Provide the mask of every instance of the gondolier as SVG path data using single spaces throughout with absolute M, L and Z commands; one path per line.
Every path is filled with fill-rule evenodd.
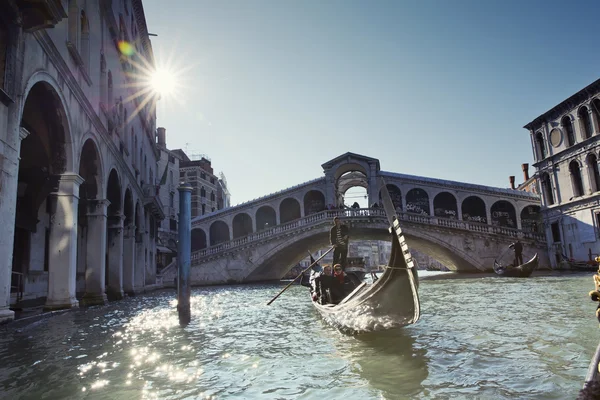
M 509 248 L 513 249 L 515 254 L 515 259 L 514 266 L 518 266 L 522 264 L 523 264 L 523 259 L 522 255 L 523 249 L 523 245 L 518 238 L 517 241 L 508 246 L 510 247 Z
M 348 245 L 349 236 L 348 233 L 348 227 L 344 224 L 342 224 L 340 219 L 336 216 L 333 221 L 334 221 L 334 225 L 330 231 L 330 242 L 332 246 L 335 246 L 333 257 L 333 264 L 340 264 L 345 271 L 347 261 Z

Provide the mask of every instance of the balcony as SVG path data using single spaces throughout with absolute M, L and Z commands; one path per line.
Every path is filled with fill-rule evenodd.
M 53 27 L 63 19 L 67 17 L 67 13 L 64 8 L 61 0 L 17 0 L 16 4 L 19 10 L 22 14 L 22 24 L 24 31 L 32 33 L 31 32 Z
M 163 210 L 163 206 L 159 196 L 159 190 L 160 186 L 154 185 L 145 184 L 142 188 L 144 197 L 143 202 L 144 207 L 148 209 L 157 219 L 161 220 L 165 218 L 165 215 Z

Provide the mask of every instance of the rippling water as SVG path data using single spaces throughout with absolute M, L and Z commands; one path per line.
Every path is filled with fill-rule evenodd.
M 586 295 L 593 286 L 591 274 L 523 279 L 482 278 L 421 281 L 420 291 L 423 318 L 415 325 L 394 331 L 352 337 L 344 335 L 324 323 L 309 302 L 305 287 L 294 286 L 268 307 L 265 303 L 282 288 L 274 285 L 217 287 L 194 289 L 192 303 L 192 322 L 187 328 L 179 328 L 173 291 L 156 293 L 99 307 L 66 313 L 15 329 L 10 325 L 0 329 L 0 397 L 14 399 L 155 399 L 236 398 L 287 399 L 291 398 L 374 399 L 430 398 L 537 399 L 574 399 L 581 386 L 591 357 L 600 338 L 594 303 Z

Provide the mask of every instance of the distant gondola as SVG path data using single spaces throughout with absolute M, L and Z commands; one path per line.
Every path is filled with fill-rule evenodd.
M 501 265 L 494 259 L 494 270 L 497 275 L 505 277 L 529 277 L 532 273 L 538 266 L 538 257 L 537 252 L 529 261 L 525 263 L 515 267 L 511 264 L 506 266 Z

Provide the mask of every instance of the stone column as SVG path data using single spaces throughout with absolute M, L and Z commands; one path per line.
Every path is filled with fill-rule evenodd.
M 87 234 L 85 284 L 85 293 L 82 299 L 82 305 L 88 306 L 93 305 L 102 305 L 107 303 L 107 297 L 105 293 L 106 243 L 107 209 L 110 202 L 107 200 L 89 200 L 87 219 L 88 227 Z
M 5 228 L 0 236 L 0 252 L 3 256 L 0 259 L 0 323 L 13 320 L 14 318 L 14 312 L 9 309 L 10 305 L 10 300 L 12 269 L 12 260 L 14 241 L 15 217 L 18 183 L 18 168 L 20 148 L 21 141 L 26 138 L 29 134 L 27 130 L 21 127 L 19 131 L 19 140 L 16 141 L 16 149 L 1 140 L 0 145 L 3 145 L 3 151 L 0 155 L 0 224 Z M 11 131 L 8 135 L 12 136 Z
M 562 201 L 561 197 L 560 188 L 558 184 L 558 180 L 557 171 L 554 167 L 552 167 L 550 176 L 551 178 L 551 190 L 553 190 L 553 195 L 555 202 L 555 204 L 560 204 Z
M 430 196 L 428 197 L 429 203 L 429 215 L 433 217 L 434 215 L 435 217 L 434 204 L 434 197 Z
M 126 293 L 130 295 L 135 295 L 135 271 L 136 251 L 135 234 L 136 228 L 134 225 L 130 225 L 125 227 L 123 235 L 123 288 Z
M 145 284 L 145 270 L 144 237 L 147 235 L 143 227 L 139 232 L 136 233 L 135 248 L 135 262 L 134 266 L 135 270 L 134 275 L 134 293 L 143 293 Z
M 49 273 L 48 294 L 45 306 L 45 310 L 51 310 L 78 307 L 76 296 L 77 219 L 78 215 L 79 187 L 85 180 L 76 173 L 66 173 L 59 176 L 57 191 L 50 194 L 51 207 L 49 249 Z
M 123 279 L 124 271 L 123 265 L 124 255 L 124 250 L 123 223 L 126 216 L 118 214 L 113 216 L 109 217 L 107 252 L 108 252 L 108 283 L 107 292 L 110 300 L 121 300 L 124 296 L 123 285 L 124 277 Z

